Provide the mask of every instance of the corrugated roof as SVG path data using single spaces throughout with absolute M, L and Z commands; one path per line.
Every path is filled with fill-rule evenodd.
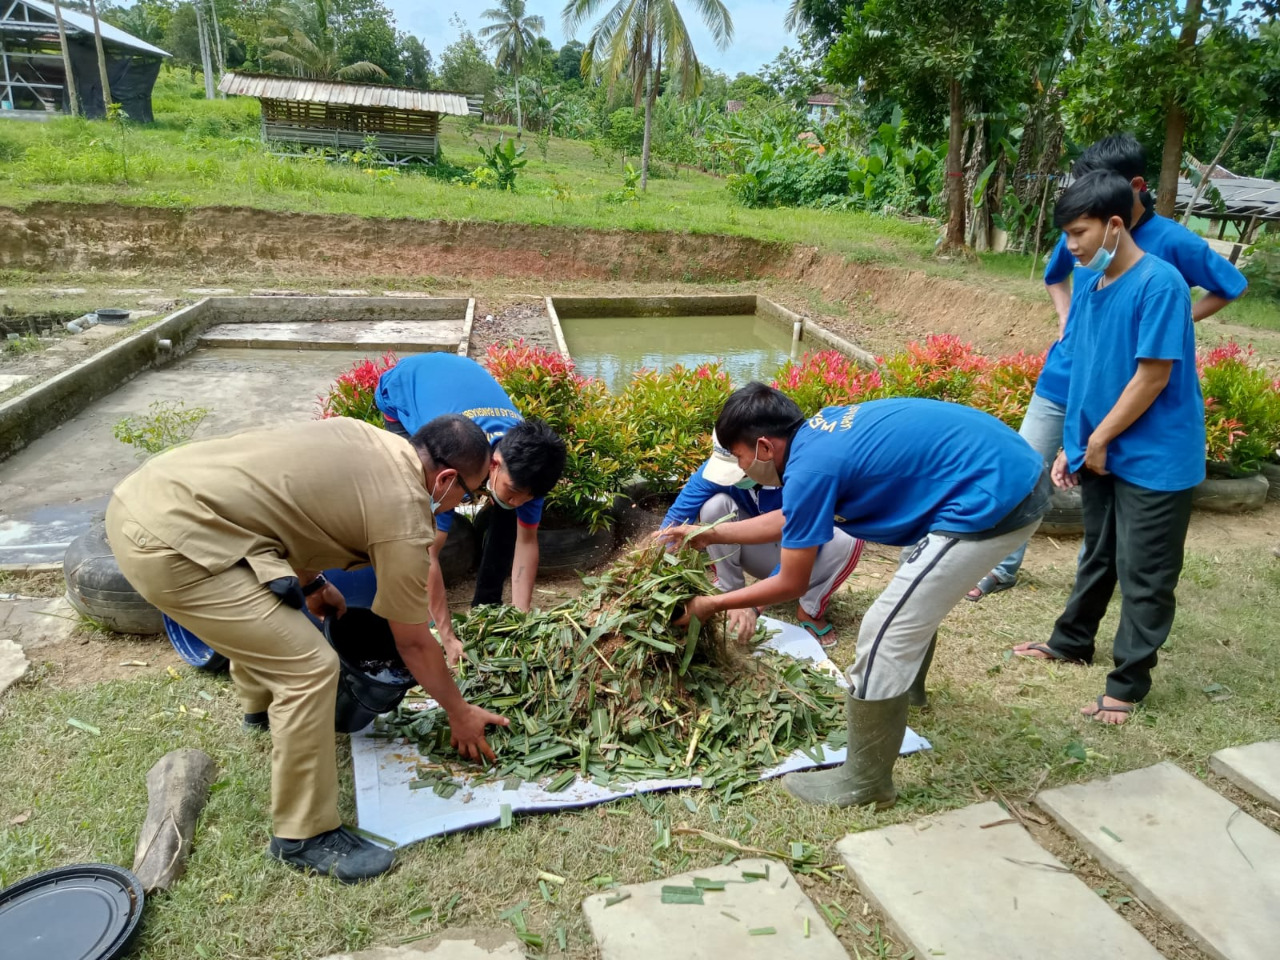
M 161 57 L 171 57 L 169 53 L 144 41 L 137 38 L 100 18 L 100 29 L 104 44 L 128 48 L 136 52 Z M 85 34 L 91 38 L 94 34 L 93 18 L 88 14 L 77 11 L 64 5 L 62 9 L 62 19 L 69 32 Z M 43 13 L 56 23 L 56 13 L 51 3 L 46 3 L 41 0 L 21 0 L 22 3 L 31 9 Z
M 1222 212 L 1215 207 L 1209 196 L 1203 194 L 1192 212 L 1209 217 L 1224 216 L 1242 218 L 1255 216 L 1264 220 L 1280 220 L 1280 183 L 1259 178 L 1215 176 L 1210 182 L 1218 192 L 1226 209 Z M 1178 197 L 1175 209 L 1184 210 L 1195 192 L 1195 188 L 1186 178 L 1179 178 Z
M 425 91 L 394 86 L 247 74 L 226 73 L 218 87 L 223 93 L 270 99 L 375 107 L 460 116 L 469 115 L 468 99 L 462 94 Z

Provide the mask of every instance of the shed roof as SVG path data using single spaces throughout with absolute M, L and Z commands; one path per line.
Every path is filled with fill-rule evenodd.
M 1194 209 L 1194 213 L 1207 216 L 1225 216 L 1234 218 L 1257 217 L 1264 220 L 1280 220 L 1280 182 L 1258 178 L 1213 176 L 1211 183 L 1221 197 L 1226 211 L 1217 209 L 1208 196 L 1202 196 Z M 1178 201 L 1175 206 L 1178 210 L 1185 210 L 1186 205 L 1195 193 L 1195 188 L 1186 178 L 1180 178 L 1178 188 Z
M 139 54 L 162 57 L 171 57 L 169 53 L 137 38 L 100 18 L 99 23 L 104 46 L 113 46 L 125 48 Z M 16 19 L 17 8 L 24 6 L 47 17 L 51 26 L 56 30 L 56 14 L 53 5 L 42 0 L 0 0 L 0 22 L 7 21 L 11 23 Z M 62 19 L 69 34 L 82 34 L 92 37 L 94 33 L 93 18 L 88 14 L 77 11 L 64 5 L 62 9 Z
M 426 91 L 386 85 L 238 73 L 226 73 L 218 87 L 223 93 L 270 99 L 371 107 L 464 116 L 470 112 L 467 98 L 462 94 Z

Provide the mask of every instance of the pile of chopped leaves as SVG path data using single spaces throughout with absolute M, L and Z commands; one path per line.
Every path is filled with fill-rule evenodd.
M 547 790 L 562 791 L 579 776 L 602 786 L 640 780 L 700 777 L 704 787 L 715 787 L 728 797 L 798 749 L 822 763 L 822 745 L 845 746 L 844 693 L 833 675 L 775 651 L 744 648 L 730 635 L 723 615 L 679 629 L 670 626 L 690 598 L 713 591 L 703 553 L 687 549 L 673 554 L 656 545 L 632 553 L 599 576 L 584 579 L 584 593 L 553 609 L 525 614 L 510 606 L 477 608 L 457 629 L 468 651 L 458 674 L 458 686 L 468 701 L 508 717 L 509 728 L 491 728 L 489 739 L 499 758 L 489 771 L 468 770 L 473 782 L 505 780 L 507 788 L 551 777 Z M 403 706 L 374 735 L 407 737 L 426 756 L 449 757 L 450 734 L 444 712 Z M 456 788 L 462 764 L 424 766 L 416 784 L 448 797 Z M 754 645 L 768 637 L 759 626 Z

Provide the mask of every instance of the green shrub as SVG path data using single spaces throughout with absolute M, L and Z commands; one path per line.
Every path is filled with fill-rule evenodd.
M 139 448 L 139 458 L 158 453 L 190 439 L 209 412 L 206 408 L 200 407 L 187 408 L 184 401 L 156 401 L 149 405 L 148 414 L 126 417 L 114 424 L 113 435 L 117 440 Z
M 1280 302 L 1280 234 L 1267 234 L 1258 240 L 1241 266 L 1241 270 L 1249 281 L 1249 295 Z

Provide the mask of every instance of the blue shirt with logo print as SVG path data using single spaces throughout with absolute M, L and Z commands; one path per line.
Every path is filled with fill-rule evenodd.
M 483 429 L 491 444 L 496 446 L 506 432 L 523 419 L 500 384 L 476 361 L 450 353 L 437 352 L 412 355 L 403 359 L 381 375 L 375 396 L 376 405 L 386 418 L 400 422 L 410 436 L 430 420 L 445 414 L 460 414 L 472 420 Z M 541 521 L 544 499 L 536 498 L 516 508 L 518 522 L 525 527 L 537 527 Z M 451 511 L 436 516 L 437 532 L 448 533 L 451 529 L 455 512 Z
M 802 425 L 792 439 L 783 475 L 783 548 L 801 549 L 828 543 L 836 525 L 856 538 L 897 546 L 915 544 L 931 531 L 977 534 L 995 527 L 1028 497 L 1036 487 L 1044 469 L 1043 459 L 1013 430 L 989 414 L 958 404 L 919 398 L 889 398 L 850 406 L 825 408 Z

